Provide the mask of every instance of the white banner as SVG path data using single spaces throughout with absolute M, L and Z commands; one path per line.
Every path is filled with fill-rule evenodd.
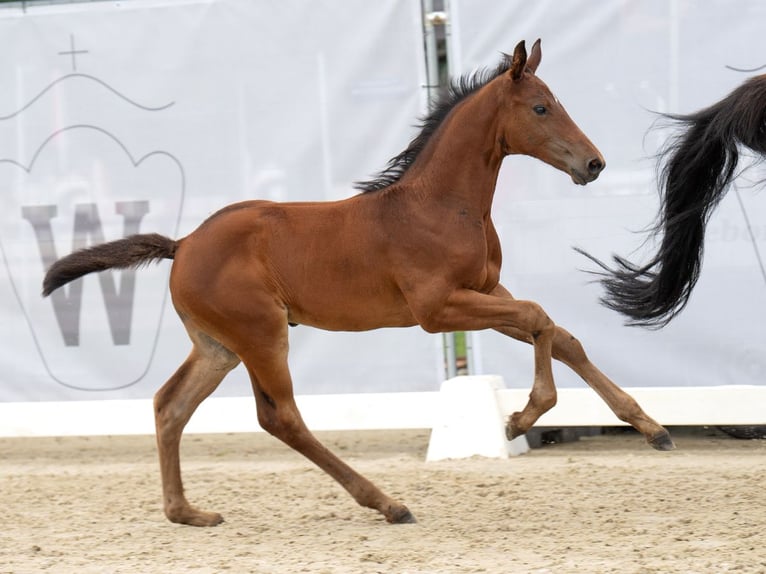
M 246 0 L 138 1 L 6 5 L 0 6 L 0 86 L 0 193 L 3 203 L 0 226 L 3 271 L 0 275 L 0 401 L 127 399 L 150 397 L 185 358 L 191 346 L 170 304 L 167 289 L 169 262 L 147 269 L 91 275 L 44 300 L 40 295 L 44 267 L 74 249 L 137 232 L 157 232 L 176 237 L 186 235 L 218 208 L 241 199 L 326 200 L 353 195 L 352 181 L 370 177 L 407 144 L 425 104 L 425 80 L 420 1 L 410 0 L 370 3 L 365 1 L 253 2 Z M 440 340 L 417 329 L 334 335 L 298 326 L 291 333 L 291 361 L 297 393 L 359 392 L 437 389 L 441 373 L 434 367 Z M 218 395 L 249 395 L 249 383 L 241 367 L 223 383 Z
M 0 314 L 0 402 L 149 398 L 183 360 L 190 346 L 167 297 L 168 263 L 136 272 L 95 275 L 47 300 L 39 296 L 45 262 L 81 246 L 139 231 L 183 236 L 219 207 L 241 199 L 324 200 L 353 195 L 352 182 L 376 172 L 409 141 L 425 104 L 422 29 L 419 0 L 267 3 L 243 1 L 135 1 L 0 6 L 0 31 L 6 47 L 0 58 L 0 193 L 4 200 L 0 224 Z M 543 38 L 543 60 L 539 72 L 607 158 L 607 172 L 586 188 L 574 187 L 566 176 L 532 160 L 509 157 L 499 182 L 494 217 L 504 243 L 504 283 L 519 297 L 540 301 L 556 321 L 580 336 L 594 361 L 621 385 L 697 386 L 764 383 L 766 368 L 765 288 L 759 257 L 766 252 L 766 196 L 745 188 L 725 199 L 710 223 L 703 276 L 687 309 L 662 332 L 623 328 L 621 317 L 596 304 L 601 291 L 578 268 L 590 265 L 569 248 L 576 244 L 605 259 L 612 251 L 628 256 L 638 248 L 656 209 L 653 155 L 668 133 L 648 130 L 656 117 L 648 110 L 690 112 L 718 100 L 748 76 L 725 67 L 753 68 L 766 63 L 765 6 L 754 0 L 732 9 L 726 2 L 539 1 L 532 5 L 514 1 L 452 0 L 450 18 L 453 73 L 496 64 L 500 50 L 511 51 L 518 40 Z M 441 378 L 440 338 L 409 328 L 354 334 L 321 332 L 299 326 L 291 332 L 291 365 L 298 394 L 435 390 Z M 509 387 L 528 388 L 532 377 L 531 349 L 490 332 L 475 335 L 476 371 L 503 375 Z M 236 397 L 251 393 L 244 371 L 238 368 L 216 394 Z M 556 368 L 560 387 L 583 385 L 568 369 Z
M 570 248 L 577 245 L 606 260 L 614 252 L 641 262 L 643 235 L 638 232 L 652 224 L 657 208 L 654 155 L 669 132 L 651 128 L 657 117 L 651 111 L 689 113 L 716 102 L 751 75 L 727 68 L 756 68 L 766 64 L 766 4 L 758 0 L 733 3 L 696 0 L 596 1 L 451 0 L 452 57 L 459 73 L 496 63 L 500 50 L 511 52 L 518 41 L 542 38 L 542 62 L 537 72 L 563 103 L 573 118 L 604 154 L 608 167 L 598 180 L 584 188 L 573 185 L 568 177 L 537 161 L 514 157 L 507 159 L 501 173 L 493 213 L 504 247 L 503 283 L 519 298 L 539 301 L 555 321 L 580 337 L 594 362 L 622 386 L 654 386 L 766 385 L 766 286 L 762 263 L 766 253 L 766 194 L 747 187 L 748 181 L 763 180 L 766 172 L 753 170 L 720 205 L 709 225 L 702 276 L 687 308 L 666 329 L 655 332 L 621 326 L 624 318 L 596 303 L 603 290 L 578 269 L 595 267 Z M 491 332 L 474 336 L 480 373 L 502 374 L 510 387 L 527 387 L 532 379 L 532 350 Z M 559 386 L 582 386 L 580 379 L 561 365 L 555 371 Z

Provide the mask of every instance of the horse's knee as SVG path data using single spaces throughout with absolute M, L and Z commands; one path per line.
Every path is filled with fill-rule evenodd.
M 541 305 L 533 301 L 518 301 L 518 305 L 523 305 L 521 313 L 518 318 L 521 328 L 529 333 L 534 341 L 544 335 L 550 336 L 555 330 L 556 326 L 554 322 L 545 311 Z
M 619 420 L 631 424 L 645 414 L 643 410 L 635 399 L 629 395 L 626 394 L 613 404 L 613 411 Z

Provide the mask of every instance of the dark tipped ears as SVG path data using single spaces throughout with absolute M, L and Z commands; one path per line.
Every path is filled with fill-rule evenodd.
M 514 50 L 510 72 L 511 77 L 515 81 L 519 80 L 522 77 L 527 64 L 527 54 L 524 41 L 522 39 L 516 46 Z
M 541 58 L 541 40 L 537 39 L 534 43 L 531 49 L 529 56 L 527 60 L 527 67 L 531 73 L 535 73 L 539 65 Z

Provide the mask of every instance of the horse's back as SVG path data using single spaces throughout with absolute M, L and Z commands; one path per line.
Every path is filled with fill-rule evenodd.
M 381 236 L 369 228 L 376 223 L 367 199 L 352 198 L 344 201 L 279 203 L 266 201 L 248 201 L 227 206 L 207 219 L 199 228 L 179 242 L 171 275 L 170 287 L 176 307 L 182 314 L 209 313 L 234 317 L 243 315 L 246 309 L 263 310 L 281 308 L 290 322 L 310 325 L 332 330 L 365 330 L 378 327 L 410 325 L 414 323 L 405 301 L 391 274 L 385 251 L 378 243 Z

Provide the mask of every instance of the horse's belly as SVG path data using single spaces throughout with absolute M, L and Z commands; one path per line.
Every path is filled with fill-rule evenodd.
M 355 300 L 350 302 L 348 298 L 312 297 L 312 301 L 288 303 L 288 321 L 293 324 L 305 325 L 333 331 L 364 331 L 387 327 L 408 327 L 418 324 L 403 300 L 394 304 L 371 300 Z

